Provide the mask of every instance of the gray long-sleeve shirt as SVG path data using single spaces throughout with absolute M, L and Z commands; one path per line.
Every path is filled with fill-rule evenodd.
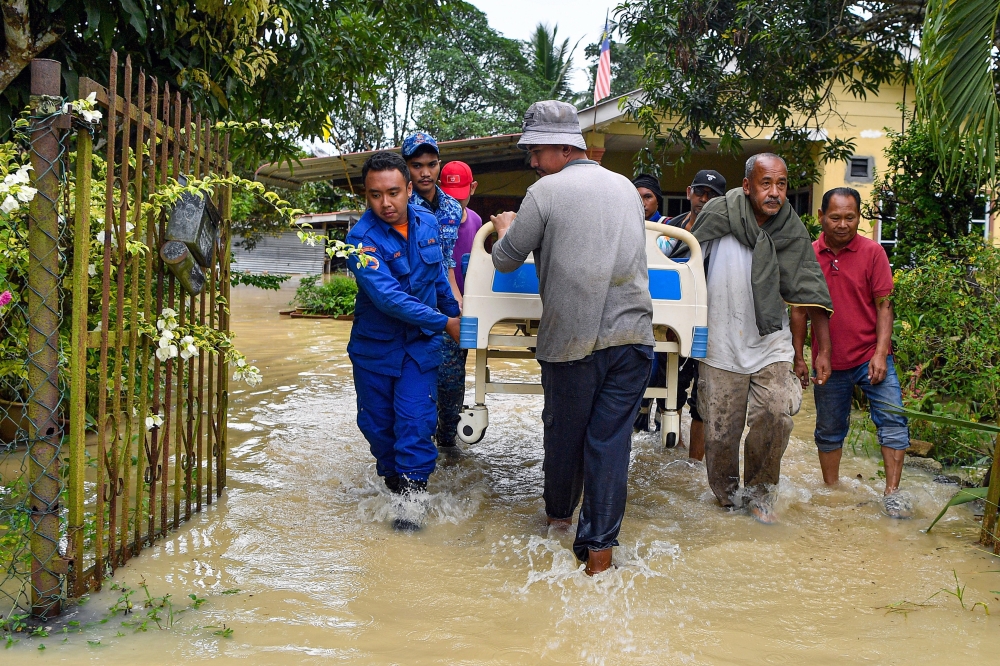
M 652 312 L 645 247 L 644 212 L 640 197 L 630 181 L 590 160 L 575 160 L 556 174 L 545 176 L 529 188 L 516 217 L 503 239 L 493 247 L 492 259 L 497 271 L 512 272 L 533 252 L 544 310 L 539 328 L 536 358 L 550 362 L 576 361 L 604 348 L 632 344 L 653 345 Z

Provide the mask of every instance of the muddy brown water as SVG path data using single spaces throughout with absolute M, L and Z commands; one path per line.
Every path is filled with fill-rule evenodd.
M 921 531 L 956 487 L 937 483 L 925 472 L 904 470 L 903 483 L 916 504 L 916 519 L 896 522 L 881 514 L 876 460 L 845 454 L 842 487 L 831 490 L 822 485 L 811 439 L 813 413 L 808 395 L 782 468 L 780 526 L 768 527 L 716 507 L 702 468 L 687 465 L 684 450 L 664 451 L 653 434 L 634 436 L 628 507 L 613 571 L 592 579 L 583 574 L 569 549 L 571 536 L 546 533 L 541 497 L 541 397 L 490 396 L 490 426 L 483 441 L 453 459 L 442 459 L 432 482 L 425 528 L 416 534 L 395 534 L 389 524 L 395 508 L 374 473 L 374 463 L 354 422 L 356 407 L 346 346 L 350 323 L 278 317 L 293 292 L 288 285 L 279 293 L 240 288 L 233 290 L 233 323 L 238 345 L 262 370 L 265 382 L 254 389 L 233 385 L 228 488 L 223 500 L 119 570 L 105 588 L 67 615 L 69 635 L 55 625 L 47 638 L 25 639 L 1 653 L 3 663 L 173 664 L 177 663 L 552 664 L 939 663 L 970 658 L 991 662 L 1000 654 L 1000 591 L 1000 562 L 977 546 L 978 525 L 967 508 L 958 508 L 929 535 Z M 121 584 L 137 590 L 143 580 L 153 596 L 169 595 L 178 615 L 171 630 L 136 630 L 146 615 L 139 589 L 131 615 L 108 616 Z M 509 380 L 534 376 L 533 363 L 498 361 L 492 376 Z M 954 588 L 957 573 L 966 609 L 942 588 Z M 975 602 L 988 603 L 995 615 L 988 616 Z M 206 601 L 192 610 L 190 593 Z

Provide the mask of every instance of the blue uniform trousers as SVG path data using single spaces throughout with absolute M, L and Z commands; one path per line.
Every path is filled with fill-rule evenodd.
M 464 402 L 465 392 L 466 365 L 468 350 L 462 348 L 445 332 L 442 336 L 442 362 L 438 371 L 438 415 L 436 441 L 439 446 L 454 446 L 462 407 Z
M 651 346 L 626 345 L 601 349 L 578 361 L 568 362 L 540 362 L 544 399 L 542 417 L 544 428 L 543 496 L 548 517 L 556 519 L 570 519 L 577 505 L 583 498 L 573 550 L 579 560 L 586 561 L 590 550 L 601 550 L 618 545 L 617 538 L 625 511 L 632 428 L 651 370 L 653 351 Z
M 431 439 L 437 420 L 437 367 L 422 373 L 415 360 L 407 354 L 404 359 L 399 378 L 366 370 L 354 365 L 354 376 L 358 408 L 357 424 L 370 445 L 370 449 L 377 462 L 377 474 L 383 477 L 404 476 L 411 480 L 425 482 L 436 467 L 437 450 Z

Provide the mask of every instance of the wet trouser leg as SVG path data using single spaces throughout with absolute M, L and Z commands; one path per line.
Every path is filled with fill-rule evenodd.
M 377 463 L 377 473 L 384 477 L 401 475 L 415 481 L 426 481 L 436 466 L 437 451 L 431 439 L 437 417 L 436 399 L 437 368 L 422 373 L 415 360 L 406 355 L 399 378 L 368 371 L 355 366 L 354 376 L 358 405 L 358 425 L 370 446 Z
M 792 427 L 792 416 L 797 413 L 801 403 L 801 388 L 792 371 L 791 363 L 778 361 L 753 374 L 732 373 L 702 363 L 699 368 L 698 409 L 705 423 L 705 443 L 706 465 L 710 486 L 722 506 L 734 506 L 734 495 L 739 487 L 739 448 L 744 426 L 749 424 L 750 428 L 745 443 L 745 485 L 753 496 L 762 496 L 766 491 L 766 485 L 777 485 L 780 475 L 780 460 L 787 446 Z
M 543 411 L 545 459 L 543 465 L 545 478 L 544 495 L 547 516 L 556 519 L 570 519 L 582 493 L 583 499 L 573 550 L 579 559 L 586 560 L 589 550 L 601 550 L 616 545 L 625 509 L 632 426 L 650 371 L 652 348 L 647 346 L 619 346 L 598 351 L 579 361 L 564 363 L 541 362 L 545 403 Z
M 792 417 L 800 410 L 802 395 L 801 384 L 795 376 L 790 362 L 779 362 L 770 364 L 751 376 L 747 419 L 749 430 L 745 442 L 744 485 L 753 497 L 760 497 L 767 493 L 767 486 L 776 486 L 780 479 L 780 464 L 794 426 Z
M 443 334 L 442 363 L 438 370 L 438 412 L 436 438 L 437 446 L 454 446 L 460 415 L 464 400 L 465 392 L 466 361 L 468 350 L 462 349 L 448 334 Z

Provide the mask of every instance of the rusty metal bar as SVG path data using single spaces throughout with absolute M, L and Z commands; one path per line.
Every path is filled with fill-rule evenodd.
M 97 383 L 98 401 L 97 429 L 98 435 L 97 500 L 95 523 L 95 566 L 94 573 L 96 585 L 100 589 L 104 575 L 105 560 L 103 555 L 105 530 L 105 511 L 107 487 L 107 388 L 108 356 L 110 317 L 110 282 L 112 251 L 112 236 L 114 224 L 114 195 L 115 177 L 114 173 L 117 117 L 113 110 L 117 108 L 117 53 L 113 51 L 111 55 L 108 92 L 110 110 L 107 123 L 107 171 L 105 189 L 104 248 L 101 300 L 99 370 Z
M 90 248 L 90 196 L 77 196 L 75 202 L 74 227 L 72 316 L 70 370 L 71 381 L 70 392 L 69 472 L 68 483 L 68 553 L 72 553 L 73 565 L 68 588 L 74 597 L 85 593 L 83 572 L 84 558 L 84 485 L 86 462 L 87 325 Z M 77 135 L 76 186 L 78 192 L 90 192 L 92 179 L 92 158 L 93 142 L 89 131 L 79 131 Z
M 232 214 L 232 189 L 226 186 L 221 214 L 223 220 L 220 244 L 220 270 L 219 283 L 222 300 L 219 309 L 218 329 L 231 335 L 229 309 L 231 284 L 230 279 L 231 242 L 230 229 Z M 229 380 L 228 367 L 224 354 L 220 354 L 218 388 L 219 399 L 218 403 L 219 417 L 218 447 L 216 465 L 216 493 L 220 497 L 226 483 L 228 444 L 228 384 Z M 223 161 L 225 165 L 225 176 L 232 175 L 232 166 L 229 161 L 229 136 L 226 135 L 223 151 Z
M 149 458 L 149 441 L 153 435 L 145 428 L 145 420 L 150 410 L 150 394 L 146 379 L 150 374 L 150 354 L 147 350 L 138 352 L 141 356 L 139 376 L 141 376 L 136 448 L 134 518 L 134 534 L 132 542 L 132 555 L 138 554 L 142 546 L 143 501 L 148 485 L 146 470 Z M 154 222 L 151 212 L 144 216 L 145 243 L 147 248 L 142 257 L 142 273 L 143 295 L 139 312 L 146 322 L 155 321 L 151 311 L 152 295 L 152 257 L 155 245 Z M 148 172 L 146 178 L 147 187 L 152 193 L 157 182 L 157 163 L 156 156 L 158 118 L 157 113 L 159 104 L 158 83 L 155 77 L 150 77 L 150 114 L 153 120 L 148 140 Z M 141 336 L 136 335 L 136 341 L 141 344 Z M 137 206 L 138 217 L 141 213 L 141 206 Z M 143 235 L 137 231 L 136 236 L 139 239 Z
M 60 311 L 59 284 L 59 237 L 58 204 L 60 193 L 58 170 L 61 151 L 59 132 L 53 124 L 60 107 L 60 62 L 36 58 L 31 64 L 31 148 L 32 180 L 37 193 L 30 205 L 28 238 L 29 258 L 28 291 L 28 387 L 30 515 L 31 583 L 32 614 L 43 619 L 58 615 L 61 609 L 61 580 L 56 570 L 60 556 L 59 496 L 61 487 L 59 452 L 62 434 L 58 414 L 60 398 L 58 371 Z

